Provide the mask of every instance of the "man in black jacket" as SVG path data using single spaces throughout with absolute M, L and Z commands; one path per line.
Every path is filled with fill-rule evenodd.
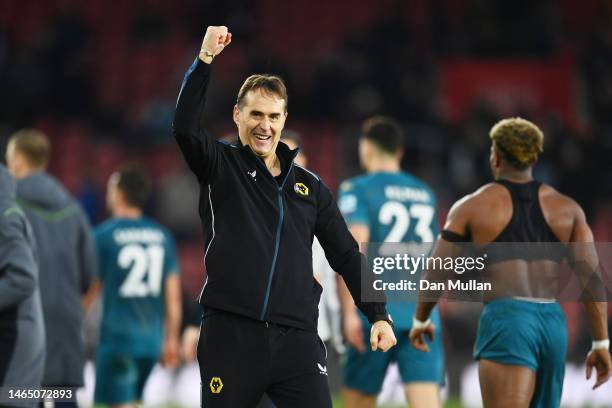
M 329 190 L 317 176 L 293 163 L 297 150 L 291 150 L 279 140 L 287 115 L 287 94 L 283 81 L 276 76 L 256 75 L 247 78 L 239 92 L 233 114 L 240 140 L 232 145 L 217 141 L 200 128 L 212 61 L 232 40 L 226 27 L 208 27 L 199 55 L 186 74 L 179 94 L 173 128 L 174 135 L 189 167 L 197 177 L 200 187 L 199 209 L 206 244 L 205 259 L 208 276 L 200 297 L 204 312 L 198 350 L 202 388 L 202 404 L 208 408 L 227 407 L 238 408 L 255 406 L 265 391 L 279 408 L 332 407 L 327 383 L 326 352 L 316 332 L 320 286 L 313 278 L 311 248 L 314 235 L 318 238 L 332 267 L 342 275 L 357 305 L 373 324 L 370 341 L 372 349 L 387 350 L 396 343 L 384 302 L 364 303 L 361 299 L 363 258 L 343 219 Z

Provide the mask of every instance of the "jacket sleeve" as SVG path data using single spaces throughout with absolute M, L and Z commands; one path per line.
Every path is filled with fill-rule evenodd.
M 0 214 L 0 312 L 17 306 L 35 291 L 37 283 L 37 267 L 32 250 L 26 238 L 25 220 L 20 214 L 14 213 L 6 214 Z
M 201 183 L 205 183 L 214 173 L 218 163 L 218 148 L 216 140 L 201 128 L 201 123 L 210 76 L 210 65 L 202 62 L 197 57 L 186 73 L 184 77 L 177 101 L 173 125 L 173 134 L 189 167 Z
M 376 297 L 384 301 L 372 302 L 362 302 L 362 296 L 367 290 L 372 288 L 373 275 L 367 273 L 365 256 L 360 251 L 357 243 L 352 236 L 342 216 L 330 191 L 321 181 L 320 184 L 318 203 L 318 212 L 315 230 L 315 234 L 324 250 L 331 267 L 342 276 L 357 307 L 361 310 L 371 323 L 380 320 L 388 320 L 384 292 L 376 293 Z
M 92 230 L 88 220 L 84 213 L 81 211 L 79 215 L 80 219 L 78 250 L 81 284 L 81 293 L 83 294 L 87 292 L 90 287 L 93 280 L 97 275 L 97 269 L 98 265 L 97 258 L 97 253 Z

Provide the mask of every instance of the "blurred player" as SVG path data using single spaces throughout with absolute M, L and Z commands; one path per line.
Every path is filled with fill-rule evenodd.
M 438 232 L 435 196 L 430 187 L 419 179 L 401 170 L 400 164 L 403 153 L 404 140 L 400 126 L 394 120 L 380 116 L 365 121 L 359 146 L 361 164 L 368 174 L 350 179 L 340 185 L 339 206 L 355 239 L 361 243 L 376 242 L 432 243 Z M 344 331 L 349 344 L 343 375 L 345 387 L 343 391 L 344 404 L 348 407 L 375 407 L 377 393 L 381 391 L 388 365 L 394 361 L 398 364 L 407 400 L 411 408 L 433 408 L 441 406 L 439 388 L 443 380 L 444 361 L 441 335 L 429 344 L 434 352 L 428 354 L 420 352 L 411 347 L 408 339 L 415 303 L 388 301 L 389 312 L 395 317 L 395 333 L 399 343 L 391 352 L 384 354 L 371 352 L 366 346 L 370 326 L 367 321 L 356 309 L 342 284 L 341 291 Z M 440 327 L 438 310 L 434 310 L 433 317 L 436 325 Z
M 45 325 L 47 349 L 43 386 L 79 387 L 83 385 L 84 347 L 81 333 L 83 320 L 82 296 L 87 292 L 96 273 L 97 264 L 92 230 L 84 213 L 78 203 L 54 177 L 45 172 L 52 152 L 49 140 L 42 132 L 27 129 L 19 131 L 12 136 L 7 146 L 7 162 L 9 170 L 17 180 L 17 200 L 27 216 L 36 237 L 40 270 L 39 276 Z M 64 407 L 75 403 L 59 402 Z
M 567 332 L 564 314 L 555 299 L 558 288 L 558 278 L 555 274 L 555 266 L 563 259 L 554 251 L 541 251 L 537 253 L 516 252 L 511 250 L 518 243 L 555 243 L 561 248 L 566 247 L 560 243 L 575 243 L 568 248 L 586 248 L 594 240 L 582 209 L 575 201 L 534 179 L 532 169 L 543 149 L 543 135 L 539 128 L 529 121 L 519 118 L 501 120 L 489 131 L 492 142 L 490 162 L 495 181 L 486 185 L 455 203 L 448 215 L 446 223 L 432 256 L 446 257 L 455 254 L 462 242 L 471 242 L 481 246 L 489 243 L 515 243 L 495 252 L 487 264 L 486 275 L 494 290 L 501 293 L 485 294 L 485 306 L 480 320 L 474 354 L 479 363 L 479 375 L 484 407 L 559 407 L 563 383 L 567 345 Z M 597 375 L 595 389 L 610 378 L 610 362 L 606 307 L 606 302 L 584 302 L 594 338 L 592 349 L 587 358 L 587 380 L 595 367 Z M 427 351 L 423 336 L 433 334 L 434 330 L 429 318 L 437 294 L 425 301 L 421 292 L 415 316 L 416 325 L 410 335 L 414 347 Z M 583 259 L 593 268 L 597 264 L 596 254 Z M 437 279 L 437 271 L 427 271 L 427 279 Z
M 141 399 L 144 385 L 152 369 L 161 356 L 163 364 L 175 367 L 178 363 L 179 332 L 181 321 L 181 292 L 177 260 L 173 239 L 164 227 L 143 216 L 143 209 L 149 194 L 149 183 L 142 170 L 136 167 L 125 167 L 111 175 L 108 183 L 107 202 L 113 217 L 97 227 L 95 233 L 100 263 L 99 273 L 103 292 L 103 308 L 99 342 L 96 359 L 96 372 L 95 403 L 117 406 L 127 406 Z
M 14 181 L 5 167 L 0 164 L 0 387 L 10 387 L 16 389 L 28 387 L 39 388 L 42 380 L 45 356 L 45 335 L 38 281 L 38 268 L 35 257 L 35 239 L 25 215 L 15 202 L 15 186 Z M 20 403 L 16 400 L 10 405 L 21 406 L 36 406 L 36 403 Z M 1 406 L 7 406 L 9 401 L 0 401 Z

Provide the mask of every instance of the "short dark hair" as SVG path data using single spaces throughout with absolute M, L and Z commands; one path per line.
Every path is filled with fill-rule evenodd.
M 34 129 L 22 129 L 13 134 L 10 138 L 9 143 L 12 143 L 15 149 L 25 157 L 30 166 L 41 169 L 46 169 L 49 162 L 51 151 L 51 145 L 49 140 L 45 134 L 38 130 Z
M 141 209 L 145 206 L 151 191 L 151 182 L 143 168 L 138 164 L 126 164 L 119 168 L 116 173 L 118 176 L 117 187 L 122 193 L 128 205 Z
M 285 113 L 287 110 L 288 102 L 288 98 L 286 86 L 282 78 L 276 75 L 264 74 L 256 74 L 248 77 L 242 85 L 239 91 L 237 98 L 236 104 L 240 109 L 244 106 L 246 94 L 250 91 L 259 89 L 268 94 L 275 95 L 284 100 L 285 102 Z
M 402 129 L 399 123 L 394 119 L 384 116 L 379 115 L 370 118 L 365 121 L 362 127 L 362 137 L 371 141 L 383 151 L 387 153 L 398 153 L 404 146 L 404 137 Z

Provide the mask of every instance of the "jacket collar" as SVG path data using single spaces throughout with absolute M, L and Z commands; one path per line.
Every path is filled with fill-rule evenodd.
M 300 149 L 299 147 L 293 150 L 290 149 L 286 144 L 279 140 L 275 153 L 279 158 L 283 167 L 282 169 L 282 173 L 285 173 L 292 164 Z M 242 150 L 247 151 L 254 155 L 263 165 L 263 160 L 257 156 L 250 146 L 242 143 L 239 137 L 232 145 Z

